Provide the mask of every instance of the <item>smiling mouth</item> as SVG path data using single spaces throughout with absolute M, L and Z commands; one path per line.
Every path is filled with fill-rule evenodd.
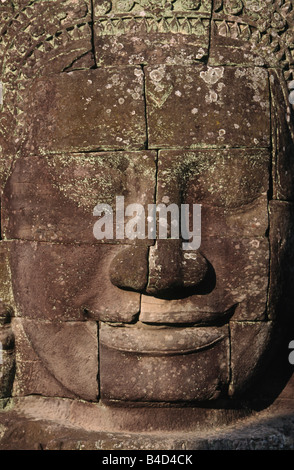
M 186 312 L 171 312 L 161 313 L 161 319 L 159 319 L 155 312 L 145 316 L 141 310 L 139 317 L 134 324 L 101 322 L 100 337 L 101 346 L 124 353 L 131 353 L 152 356 L 161 356 L 184 355 L 196 353 L 212 348 L 222 341 L 229 338 L 229 328 L 228 324 L 235 311 L 238 304 L 235 304 L 223 312 L 191 312 L 193 318 L 193 322 L 188 322 Z
M 212 348 L 218 343 L 229 337 L 229 332 L 228 325 L 217 327 L 181 326 L 151 325 L 138 322 L 134 325 L 127 325 L 121 326 L 105 323 L 101 323 L 100 340 L 102 346 L 125 353 L 133 353 L 142 355 L 157 356 L 182 355 L 196 353 L 208 348 Z

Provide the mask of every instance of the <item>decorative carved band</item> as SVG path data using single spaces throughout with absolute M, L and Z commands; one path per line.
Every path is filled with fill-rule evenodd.
M 107 14 L 115 16 L 122 14 L 130 13 L 135 16 L 139 13 L 159 17 L 170 15 L 171 12 L 179 13 L 179 12 L 187 14 L 196 13 L 205 13 L 210 14 L 212 9 L 212 4 L 211 0 L 174 0 L 170 1 L 162 0 L 114 0 L 112 1 L 96 0 L 94 2 L 94 13 L 96 18 Z
M 192 34 L 200 37 L 204 36 L 208 33 L 209 29 L 210 20 L 205 18 L 183 17 L 174 17 L 149 18 L 135 17 L 107 18 L 105 17 L 101 18 L 96 22 L 97 26 L 96 30 L 100 36 L 111 35 L 147 33 L 171 33 Z

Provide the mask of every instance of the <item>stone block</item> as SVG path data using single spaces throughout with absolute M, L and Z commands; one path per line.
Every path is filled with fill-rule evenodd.
M 114 256 L 121 252 L 122 248 L 118 246 L 104 245 L 91 246 L 82 244 L 78 245 L 41 243 L 20 241 L 13 243 L 10 256 L 11 271 L 13 279 L 13 288 L 18 316 L 34 320 L 61 321 L 61 322 L 70 321 L 100 320 L 117 322 L 122 321 L 131 322 L 138 313 L 140 306 L 140 294 L 120 289 L 111 282 L 109 276 L 110 265 Z
M 123 235 L 117 238 L 116 207 L 116 197 L 123 197 L 123 212 L 120 218 L 123 222 L 123 230 L 130 218 L 124 214 L 127 205 L 135 203 L 140 204 L 147 210 L 147 203 L 154 203 L 154 198 L 156 174 L 155 152 L 147 151 L 143 152 L 109 152 L 63 155 L 59 154 L 45 157 L 35 157 L 19 158 L 5 188 L 2 205 L 2 223 L 3 237 L 9 239 L 21 239 L 65 243 L 122 243 L 133 244 L 138 242 L 146 244 L 148 240 L 131 240 Z M 101 228 L 98 235 L 94 235 L 94 226 L 99 218 L 93 211 L 98 204 L 108 204 L 113 214 L 110 224 L 113 233 L 102 238 L 105 228 Z M 101 211 L 101 216 L 106 214 Z
M 161 329 L 151 328 L 125 328 L 113 327 L 103 324 L 100 333 L 100 340 L 101 380 L 100 384 L 102 401 L 147 402 L 161 402 L 210 401 L 223 395 L 228 384 L 229 376 L 229 344 L 227 327 L 206 329 L 196 328 L 165 328 Z
M 235 397 L 240 395 L 245 397 L 255 383 L 257 377 L 261 378 L 267 371 L 265 367 L 266 363 L 266 358 L 272 345 L 271 341 L 272 337 L 273 326 L 272 322 L 236 322 L 232 321 L 230 324 L 231 338 L 231 363 L 232 377 L 229 390 L 231 396 Z
M 46 396 L 58 396 L 66 398 L 78 398 L 93 401 L 98 400 L 98 343 L 97 324 L 93 322 L 45 322 L 33 320 L 27 320 L 16 318 L 13 322 L 13 330 L 15 335 L 17 364 L 16 377 L 13 394 L 19 396 L 36 394 Z
M 268 73 L 263 68 L 229 67 L 208 67 L 203 65 L 187 66 L 176 66 L 161 65 L 146 67 L 146 91 L 149 144 L 150 148 L 162 148 L 244 147 L 255 148 L 270 147 L 270 111 Z M 237 84 L 232 88 L 232 83 Z
M 268 229 L 268 207 L 267 194 L 269 190 L 271 156 L 268 150 L 238 149 L 202 149 L 190 151 L 189 150 L 159 150 L 157 182 L 157 204 L 189 204 L 190 224 L 190 232 L 193 226 L 192 209 L 193 204 L 201 204 L 201 233 L 203 239 L 210 236 L 222 238 L 227 237 L 238 237 L 242 238 L 263 237 Z
M 294 149 L 293 138 L 294 132 L 292 114 L 290 107 L 289 98 L 290 91 L 287 86 L 280 71 L 274 70 L 270 70 L 270 82 L 272 102 L 272 120 L 273 158 L 273 166 L 272 170 L 273 176 L 273 199 L 293 201 L 294 197 L 293 179 L 294 171 L 294 164 L 293 159 Z M 280 105 L 284 103 L 285 107 Z
M 11 326 L 11 320 L 10 316 L 7 312 L 5 316 L 0 315 L 0 398 L 4 398 L 11 397 L 12 388 L 15 375 L 15 340 L 13 332 Z
M 294 299 L 293 294 L 294 270 L 293 244 L 294 242 L 293 233 L 294 207 L 293 203 L 272 200 L 269 205 L 270 223 L 270 248 L 271 246 L 270 267 L 269 298 L 268 304 L 269 306 L 269 318 L 287 324 L 292 324 L 293 314 L 293 303 Z
M 211 3 L 196 5 L 190 2 L 173 2 L 169 4 L 161 2 L 134 2 L 130 1 L 124 2 L 103 2 L 95 0 L 94 5 L 94 36 L 97 65 L 104 66 L 138 64 L 190 64 L 203 59 L 208 55 L 210 27 Z
M 26 139 L 22 147 L 23 154 L 35 155 L 52 153 L 128 149 L 145 149 L 146 134 L 143 73 L 140 67 L 125 67 L 118 69 L 114 68 L 76 71 L 48 76 L 34 81 L 23 95 L 22 110 L 25 114 L 25 121 Z

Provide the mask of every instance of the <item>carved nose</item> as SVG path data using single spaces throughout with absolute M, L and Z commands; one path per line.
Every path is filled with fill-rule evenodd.
M 149 258 L 149 271 L 148 282 L 146 290 L 146 294 L 159 295 L 169 293 L 179 294 L 181 290 L 184 295 L 186 290 L 197 287 L 206 277 L 208 270 L 208 264 L 205 258 L 197 251 L 185 251 L 181 249 L 182 240 L 158 240 L 154 246 L 150 247 Z
M 183 251 L 180 240 L 167 239 L 169 240 L 158 240 L 154 246 L 149 247 L 130 247 L 126 248 L 113 259 L 110 268 L 110 278 L 112 283 L 119 288 L 124 289 L 138 291 L 147 294 L 157 296 L 172 294 L 184 296 L 186 291 L 190 290 L 198 286 L 203 282 L 207 275 L 209 270 L 209 264 L 206 259 L 197 251 Z

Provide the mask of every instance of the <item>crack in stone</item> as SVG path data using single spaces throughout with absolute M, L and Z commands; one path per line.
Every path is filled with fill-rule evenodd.
M 154 198 L 154 204 L 157 204 L 158 183 L 158 161 L 159 153 L 157 150 L 155 165 L 156 165 L 155 172 L 155 178 L 154 195 L 153 200 Z M 150 246 L 148 246 L 147 253 L 147 278 L 146 289 L 148 288 L 150 280 Z M 140 314 L 141 312 L 141 303 L 142 295 L 141 293 L 140 302 Z M 154 242 L 152 246 L 155 246 L 156 242 L 156 240 L 154 240 Z
M 88 53 L 91 52 L 93 53 L 92 49 L 89 50 L 78 56 L 68 65 L 63 69 L 61 73 L 65 73 L 69 70 L 71 72 L 75 70 L 82 70 L 78 68 L 76 69 L 72 69 L 73 65 L 80 59 L 81 59 L 86 56 L 87 56 Z M 91 28 L 91 23 L 90 26 Z
M 146 138 L 145 145 L 145 149 L 148 150 L 149 148 L 149 141 L 148 124 L 147 105 L 147 100 L 146 81 L 146 76 L 144 68 L 144 65 L 141 65 L 141 67 L 143 75 L 143 94 L 144 108 L 145 126 Z
M 232 346 L 231 327 L 231 323 L 229 320 L 228 325 L 228 335 L 229 347 L 228 356 L 229 354 L 228 361 L 228 386 L 227 391 L 228 389 L 228 395 L 230 395 L 230 389 L 232 386 L 232 378 L 233 374 L 232 369 Z
M 199 143 L 199 147 L 193 147 L 195 146 L 187 147 L 149 147 L 145 148 L 145 145 L 137 148 L 130 148 L 126 147 L 116 148 L 105 148 L 85 150 L 82 149 L 77 151 L 71 150 L 69 152 L 71 155 L 96 154 L 99 156 L 99 154 L 119 152 L 129 152 L 127 153 L 141 152 L 145 150 L 151 150 L 159 152 L 162 151 L 179 150 L 185 152 L 209 151 L 236 150 L 269 150 L 269 147 L 265 147 L 233 146 L 211 146 L 213 147 L 200 145 Z M 42 152 L 42 156 L 59 156 L 65 153 L 64 151 L 56 152 Z M 22 158 L 38 158 L 41 156 L 33 154 L 31 155 L 28 154 L 23 156 Z
M 208 64 L 210 55 L 210 51 L 211 47 L 213 30 L 213 19 L 215 7 L 214 2 L 215 4 L 215 0 L 213 0 L 211 5 L 211 9 L 209 21 L 209 29 L 208 38 L 207 57 L 204 63 Z
M 92 50 L 94 62 L 94 67 L 92 68 L 98 68 L 97 63 L 96 56 L 95 41 L 94 22 L 95 22 L 94 15 L 94 0 L 90 0 L 91 10 L 91 22 L 89 25 L 91 29 L 91 38 Z
M 101 356 L 100 351 L 100 323 L 98 320 L 97 325 L 97 349 L 98 357 L 97 362 L 98 362 L 97 381 L 97 389 L 98 389 L 97 393 L 98 393 L 97 399 L 100 400 L 101 396 L 100 383 L 100 369 L 101 365 L 100 356 Z
M 270 201 L 273 200 L 274 190 L 274 178 L 273 171 L 276 171 L 277 165 L 273 161 L 276 157 L 276 140 L 273 136 L 275 131 L 274 128 L 273 116 L 272 116 L 274 104 L 274 100 L 272 95 L 272 91 L 270 78 L 270 74 L 268 71 L 269 89 L 269 100 L 270 104 L 269 109 L 269 118 L 270 122 L 271 138 L 270 142 L 271 146 L 270 150 L 271 156 L 269 168 L 269 188 L 267 196 L 267 203 L 268 225 L 268 231 L 269 251 L 268 270 L 269 270 L 267 290 L 266 293 L 266 309 L 265 313 L 267 322 L 269 319 L 268 315 L 269 311 L 270 289 L 271 277 L 271 268 L 272 258 L 271 254 L 270 233 L 271 226 L 270 221 Z

